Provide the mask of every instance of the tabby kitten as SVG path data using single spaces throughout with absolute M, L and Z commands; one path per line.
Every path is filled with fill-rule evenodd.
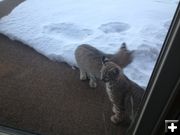
M 101 76 L 101 80 L 105 82 L 106 86 L 106 91 L 110 100 L 112 104 L 113 105 L 112 110 L 114 114 L 115 115 L 111 116 L 111 121 L 116 124 L 121 123 L 123 123 L 130 124 L 130 123 L 134 118 L 135 113 L 138 109 L 138 106 L 141 100 L 144 93 L 144 89 L 143 89 L 134 82 L 129 79 L 126 76 L 123 72 L 120 66 L 119 66 L 113 62 L 104 57 L 103 56 L 102 61 Z
M 127 48 L 125 43 L 122 43 L 122 44 L 118 52 L 114 54 L 107 54 L 89 45 L 85 44 L 78 46 L 76 50 L 75 51 L 75 56 L 78 66 L 80 70 L 80 80 L 85 80 L 89 79 L 89 83 L 90 87 L 94 88 L 97 86 L 96 79 L 100 79 L 100 74 L 101 64 L 102 66 L 101 60 L 102 56 L 105 56 L 113 61 L 122 67 L 122 68 L 128 65 L 132 61 L 133 57 L 132 55 L 133 51 L 129 51 Z

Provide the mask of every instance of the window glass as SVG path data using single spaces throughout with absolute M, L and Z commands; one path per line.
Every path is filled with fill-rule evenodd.
M 105 134 L 109 135 L 116 134 L 123 134 L 133 119 L 141 98 L 146 90 L 147 85 L 163 44 L 177 7 L 179 0 L 112 0 L 93 0 L 89 1 L 81 0 L 77 1 L 69 0 L 46 0 L 42 1 L 32 0 L 0 0 L 0 86 L 0 117 L 0 124 L 42 134 L 98 134 L 96 135 Z

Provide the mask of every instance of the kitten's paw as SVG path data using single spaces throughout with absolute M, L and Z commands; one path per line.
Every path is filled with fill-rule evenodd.
M 115 113 L 117 113 L 116 107 L 114 105 L 112 108 L 112 112 Z
M 90 80 L 89 85 L 91 88 L 96 88 L 97 87 L 97 83 L 93 81 L 91 81 Z
M 85 80 L 89 79 L 88 78 L 86 74 L 86 72 L 84 72 L 80 71 L 80 80 L 83 80 L 81 81 Z
M 83 80 L 87 80 L 87 76 L 80 75 L 80 80 L 85 81 Z
M 114 116 L 110 116 L 112 117 L 110 118 L 113 123 L 115 124 L 119 124 L 121 122 L 119 117 L 116 115 L 112 115 Z
M 126 126 L 130 124 L 131 121 L 129 121 L 131 120 L 127 118 L 127 116 L 122 114 L 120 115 L 114 114 L 116 115 L 111 116 L 111 118 L 110 118 L 112 122 L 113 123 L 117 125 L 117 124 L 126 125 Z

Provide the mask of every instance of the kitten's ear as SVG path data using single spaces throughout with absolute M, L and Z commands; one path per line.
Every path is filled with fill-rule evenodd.
M 104 56 L 102 58 L 102 64 L 104 64 L 110 60 Z
M 124 41 L 121 45 L 120 49 L 127 49 L 127 46 L 125 42 Z

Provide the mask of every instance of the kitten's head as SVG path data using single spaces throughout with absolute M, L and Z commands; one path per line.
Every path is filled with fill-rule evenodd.
M 107 58 L 103 56 L 102 59 L 102 67 L 100 71 L 101 75 L 101 79 L 102 81 L 107 82 L 112 81 L 117 79 L 122 72 L 122 70 L 118 65 L 111 61 Z

